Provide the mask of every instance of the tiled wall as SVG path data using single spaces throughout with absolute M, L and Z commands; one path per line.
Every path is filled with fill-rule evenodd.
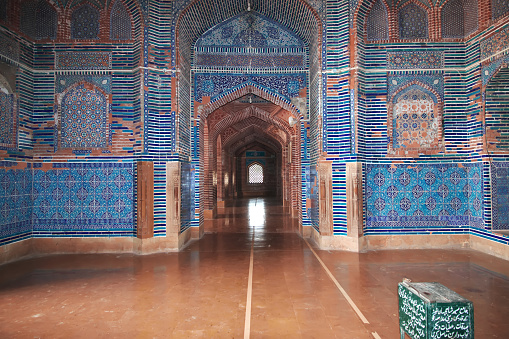
M 307 119 L 301 122 L 301 197 L 303 224 L 318 227 L 316 172 L 317 160 L 322 159 L 333 162 L 333 207 L 334 235 L 347 235 L 345 162 L 365 162 L 366 234 L 411 232 L 416 233 L 439 229 L 445 232 L 487 232 L 504 228 L 507 223 L 506 136 L 490 138 L 488 134 L 507 128 L 507 119 L 496 116 L 507 111 L 488 94 L 487 126 L 482 122 L 486 88 L 502 87 L 507 81 L 507 73 L 497 73 L 500 66 L 508 62 L 509 30 L 507 26 L 507 0 L 495 1 L 491 13 L 479 13 L 478 19 L 455 17 L 457 2 L 445 6 L 429 3 L 427 20 L 422 16 L 413 19 L 408 2 L 378 1 L 334 0 L 284 1 L 250 0 L 249 5 L 268 21 L 280 24 L 281 32 L 293 31 L 308 45 L 306 51 L 298 47 L 297 55 L 304 55 L 305 65 L 293 62 L 274 65 L 265 75 L 259 70 L 247 72 L 241 59 L 233 69 L 210 72 L 218 79 L 203 85 L 191 71 L 193 43 L 208 29 L 246 11 L 248 0 L 208 1 L 125 0 L 96 2 L 104 5 L 97 16 L 101 30 L 86 38 L 76 25 L 65 24 L 38 37 L 41 15 L 28 13 L 19 23 L 9 21 L 9 15 L 0 16 L 0 24 L 7 28 L 0 35 L 0 54 L 4 63 L 15 69 L 19 113 L 16 130 L 16 147 L 0 147 L 0 159 L 15 160 L 30 167 L 3 166 L 0 173 L 2 180 L 1 239 L 33 232 L 37 236 L 84 235 L 92 236 L 133 235 L 135 230 L 133 192 L 135 178 L 134 161 L 141 159 L 155 162 L 155 236 L 166 236 L 165 166 L 167 161 L 182 161 L 182 230 L 198 225 L 196 209 L 200 201 L 200 128 L 194 105 L 205 97 L 222 95 L 244 76 L 289 100 L 307 90 Z M 388 127 L 397 95 L 408 86 L 416 86 L 433 94 L 440 113 L 443 147 L 431 150 L 421 147 L 412 155 L 389 153 L 392 134 Z M 105 147 L 92 144 L 70 147 L 62 141 L 61 98 L 77 84 L 101 90 L 108 102 L 105 109 L 107 125 L 103 128 Z M 78 2 L 48 2 L 58 13 L 60 22 L 66 23 L 81 6 Z M 199 67 L 225 66 L 210 62 L 208 44 L 200 53 Z M 505 141 L 493 146 L 494 156 L 491 160 L 483 151 L 487 134 L 487 141 Z M 471 13 L 476 4 L 470 0 L 463 2 L 463 13 Z M 32 196 L 21 192 L 28 180 Z M 123 22 L 120 29 L 110 29 L 113 22 Z M 110 17 L 112 6 L 117 9 L 117 20 Z M 424 20 L 419 27 L 403 24 Z M 125 27 L 128 13 L 132 30 Z M 93 28 L 96 22 L 86 21 L 85 26 Z M 267 66 L 270 59 L 261 59 L 261 66 Z M 21 13 L 17 2 L 13 13 Z M 489 160 L 496 161 L 490 171 Z
M 491 167 L 492 179 L 492 230 L 509 230 L 509 163 L 504 163 L 494 162 Z
M 49 169 L 34 168 L 33 187 L 32 195 L 34 204 L 33 213 L 33 231 L 35 237 L 54 236 L 132 236 L 135 230 L 134 223 L 134 168 L 132 162 L 126 163 L 89 163 L 55 164 Z
M 405 232 L 455 232 L 468 231 L 471 225 L 477 225 L 483 217 L 483 192 L 482 163 L 472 164 L 414 164 L 409 165 L 381 164 L 366 164 L 365 182 L 366 234 L 389 233 L 393 230 L 397 230 Z
M 31 235 L 32 227 L 31 221 L 33 208 L 32 199 L 32 182 L 33 178 L 31 168 L 25 168 L 21 169 L 14 167 L 12 163 L 0 161 L 0 245 L 24 239 Z

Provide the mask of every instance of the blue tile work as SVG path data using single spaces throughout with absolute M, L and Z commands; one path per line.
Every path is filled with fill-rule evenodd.
M 492 203 L 492 230 L 509 230 L 509 163 L 492 162 L 491 166 L 492 188 L 492 195 L 491 199 Z
M 32 201 L 31 197 L 32 183 L 32 171 L 30 168 L 18 169 L 16 163 L 12 163 L 0 161 L 0 245 L 25 239 L 31 235 L 32 229 L 31 219 L 32 217 Z
M 433 69 L 442 68 L 444 65 L 444 51 L 425 51 L 422 50 L 418 51 L 387 51 L 387 69 Z
M 56 59 L 55 68 L 63 70 L 87 70 L 91 69 L 98 70 L 107 70 L 111 69 L 112 65 L 112 53 L 110 52 L 58 52 L 55 57 Z
M 172 178 L 167 178 L 166 171 L 166 162 L 155 161 L 154 164 L 154 237 L 166 236 L 166 206 L 167 208 L 166 199 L 166 181 Z
M 484 206 L 483 197 L 483 178 L 482 164 L 417 164 L 413 165 L 393 164 L 366 164 L 365 184 L 366 234 L 374 234 L 389 233 L 396 228 L 400 232 L 418 233 L 429 232 L 459 232 L 468 231 L 470 227 L 482 224 Z
M 427 13 L 425 9 L 419 6 L 414 3 L 410 3 L 398 11 L 399 24 L 399 37 L 403 39 L 411 39 L 428 38 L 428 17 Z
M 100 30 L 99 25 L 100 15 L 99 10 L 92 6 L 87 4 L 86 4 L 79 7 L 74 10 L 71 16 L 71 37 L 74 39 L 78 39 L 82 40 L 87 39 L 98 39 L 99 31 Z
M 252 74 L 216 74 L 196 73 L 194 85 L 195 91 L 194 96 L 196 101 L 201 102 L 203 97 L 211 97 L 211 102 L 215 101 L 221 95 L 247 83 L 259 84 L 261 87 L 270 91 L 275 92 L 282 96 L 288 100 L 299 95 L 299 91 L 307 87 L 307 79 L 306 74 L 279 74 L 275 75 L 267 74 L 262 75 Z
M 480 42 L 480 48 L 481 52 L 480 55 L 481 61 L 503 51 L 509 43 L 509 27 L 508 27 L 488 38 Z
M 300 68 L 305 67 L 307 62 L 306 49 L 302 40 L 292 32 L 269 19 L 255 12 L 249 11 L 236 16 L 222 23 L 208 31 L 199 38 L 195 46 L 195 67 L 236 67 L 240 66 L 258 68 Z
M 348 227 L 347 222 L 347 213 L 346 190 L 346 164 L 342 163 L 334 162 L 332 166 L 332 188 L 333 230 L 333 235 L 339 235 L 346 236 Z
M 105 148 L 109 145 L 108 102 L 104 94 L 96 89 L 88 89 L 82 83 L 66 93 L 62 100 L 61 111 L 61 137 L 60 146 L 63 148 L 82 149 L 95 148 Z
M 33 237 L 64 236 L 134 236 L 134 163 L 55 163 L 50 170 L 34 169 L 33 184 Z
M 196 176 L 195 165 L 184 161 L 181 165 L 181 230 L 182 232 L 191 227 L 193 222 L 196 218 L 196 212 L 195 196 L 196 194 L 195 185 L 197 177 Z
M 17 109 L 18 105 L 14 94 L 10 93 L 4 93 L 3 90 L 0 94 L 0 147 L 6 149 L 12 148 L 16 148 L 17 130 L 17 123 L 18 113 Z M 0 81 L 2 80 L 0 77 Z
M 509 0 L 492 0 L 491 3 L 492 12 L 492 16 L 493 20 L 496 20 L 503 17 L 507 14 L 509 13 Z
M 319 179 L 316 166 L 308 166 L 306 169 L 307 198 L 308 202 L 306 206 L 308 211 L 306 211 L 307 217 L 310 221 L 312 226 L 318 231 L 319 229 Z

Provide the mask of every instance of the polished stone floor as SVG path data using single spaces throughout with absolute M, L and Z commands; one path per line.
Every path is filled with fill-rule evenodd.
M 236 201 L 208 229 L 209 233 L 180 252 L 145 256 L 121 255 L 64 255 L 30 259 L 0 266 L 0 338 L 247 338 L 399 338 L 397 284 L 407 277 L 415 282 L 436 280 L 475 303 L 475 338 L 509 338 L 509 262 L 471 251 L 388 251 L 359 254 L 318 250 L 295 233 L 296 225 L 273 200 L 257 199 Z M 348 298 L 357 306 L 366 322 L 354 310 Z

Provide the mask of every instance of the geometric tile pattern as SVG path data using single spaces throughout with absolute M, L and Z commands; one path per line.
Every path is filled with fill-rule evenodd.
M 466 37 L 478 30 L 478 0 L 464 0 L 463 4 L 464 8 L 464 36 Z
M 72 86 L 81 82 L 85 82 L 91 84 L 95 87 L 102 89 L 105 93 L 112 94 L 112 75 L 103 75 L 97 74 L 89 75 L 67 74 L 57 74 L 55 77 L 55 92 L 59 94 L 66 92 Z
M 88 163 L 77 163 L 75 164 L 64 164 L 60 167 L 45 171 L 41 170 L 35 170 L 34 175 L 33 197 L 34 203 L 34 233 L 43 231 L 50 232 L 55 231 L 114 230 L 133 230 L 134 220 L 134 168 L 132 163 L 104 163 L 100 164 Z
M 37 21 L 36 17 L 37 5 L 37 1 L 35 0 L 24 1 L 21 5 L 20 26 L 20 31 L 32 38 L 35 38 L 36 32 L 36 25 L 35 27 Z
M 391 98 L 402 88 L 414 83 L 420 83 L 426 85 L 426 87 L 432 89 L 434 93 L 438 94 L 442 102 L 444 99 L 444 78 L 443 73 L 439 72 L 421 72 L 410 71 L 406 72 L 389 73 L 387 76 L 387 97 Z
M 15 61 L 19 61 L 20 50 L 20 46 L 18 41 L 14 40 L 9 37 L 5 36 L 4 34 L 0 34 L 0 55 L 2 55 L 10 59 Z
M 384 40 L 389 40 L 389 28 L 387 8 L 382 0 L 377 0 L 374 4 L 369 13 L 367 19 L 366 29 L 367 31 L 367 41 Z
M 90 5 L 86 4 L 73 11 L 71 18 L 71 37 L 74 39 L 97 39 L 99 34 L 99 11 Z
M 82 52 L 78 53 L 74 52 L 57 52 L 55 58 L 55 68 L 65 70 L 92 70 L 111 69 L 112 63 L 112 52 Z
M 58 23 L 58 18 L 57 13 L 54 7 L 49 4 L 46 0 L 39 0 L 37 4 L 36 17 L 36 39 L 56 39 L 57 35 Z
M 195 215 L 196 207 L 195 198 L 196 188 L 195 190 L 196 176 L 195 165 L 191 163 L 187 162 L 182 162 L 181 167 L 181 232 L 188 228 L 195 219 Z
M 497 53 L 502 51 L 509 46 L 509 27 L 497 33 L 491 37 L 480 42 L 480 46 L 481 54 L 480 56 L 481 60 L 485 59 Z
M 15 99 L 14 94 L 7 94 L 0 90 L 0 146 L 6 147 L 10 147 L 15 146 L 16 142 L 16 127 L 17 113 L 15 110 Z
M 303 41 L 289 30 L 257 13 L 251 11 L 242 13 L 214 27 L 199 38 L 195 46 L 195 65 L 200 67 L 215 66 L 227 67 L 246 66 L 265 68 L 284 67 L 304 67 L 306 62 L 306 50 Z
M 130 40 L 132 31 L 131 26 L 131 19 L 129 13 L 124 5 L 121 0 L 116 0 L 112 7 L 110 17 L 110 39 L 115 40 Z
M 366 205 L 366 228 L 379 227 L 412 228 L 428 228 L 450 226 L 469 226 L 471 221 L 483 217 L 482 173 L 481 166 L 474 164 L 433 164 L 397 165 L 367 164 L 366 169 L 365 201 Z
M 492 203 L 492 230 L 509 230 L 509 163 L 492 162 L 492 195 L 491 199 Z
M 442 9 L 441 13 L 442 35 L 443 38 L 462 38 L 465 36 L 464 27 L 464 7 L 463 0 L 449 0 Z
M 262 74 L 258 75 L 254 74 L 216 74 L 196 73 L 194 86 L 195 90 L 195 100 L 201 102 L 202 97 L 209 96 L 212 102 L 220 95 L 226 91 L 230 91 L 235 88 L 249 82 L 260 85 L 272 92 L 276 92 L 288 100 L 293 97 L 298 97 L 301 89 L 306 88 L 306 74 Z
M 49 39 L 47 38 L 56 39 L 58 21 L 57 13 L 54 7 L 49 4 L 46 0 L 32 0 L 22 2 L 20 20 L 20 30 L 25 34 L 34 39 Z
M 6 239 L 31 232 L 32 202 L 31 198 L 32 180 L 32 174 L 31 169 L 18 169 L 0 168 L 0 242 L 8 241 Z
M 426 10 L 417 5 L 413 3 L 411 3 L 399 10 L 399 37 L 403 39 L 409 39 L 428 38 L 428 16 Z
M 492 18 L 493 20 L 497 20 L 502 17 L 509 13 L 509 0 L 491 0 L 492 10 Z
M 440 51 L 421 51 L 403 52 L 387 52 L 387 69 L 427 69 L 442 68 L 444 64 L 444 53 Z
M 61 113 L 61 147 L 66 148 L 80 149 L 85 148 L 102 148 L 107 147 L 109 136 L 107 120 L 108 115 L 107 108 L 107 98 L 97 89 L 89 89 L 83 84 L 77 86 L 66 94 L 62 100 Z
M 435 113 L 435 105 L 433 100 L 428 94 L 417 88 L 412 88 L 399 97 L 393 109 L 393 148 L 409 147 L 428 148 L 437 141 L 438 133 L 439 128 Z

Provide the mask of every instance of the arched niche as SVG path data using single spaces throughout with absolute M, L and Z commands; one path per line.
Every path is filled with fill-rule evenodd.
M 387 123 L 389 140 L 388 147 L 388 154 L 402 156 L 417 156 L 420 154 L 433 154 L 442 150 L 443 146 L 442 102 L 439 95 L 425 85 L 418 83 L 412 83 L 396 91 L 392 97 L 388 106 L 388 118 Z

